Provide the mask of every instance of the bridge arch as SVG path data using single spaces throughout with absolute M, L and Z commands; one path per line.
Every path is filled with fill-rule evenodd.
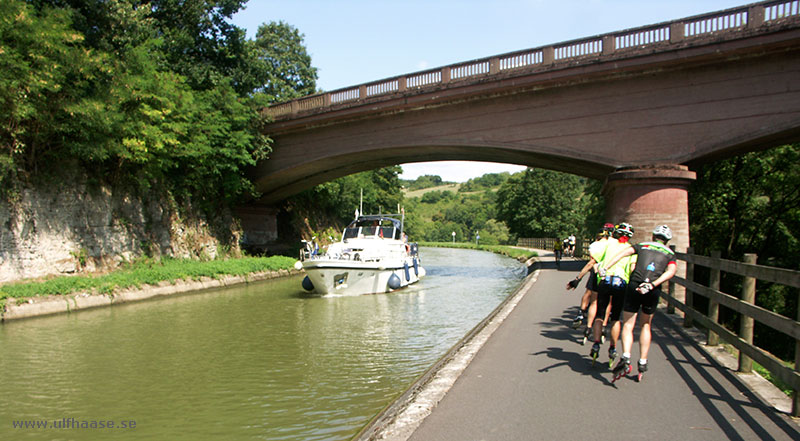
M 266 204 L 273 203 L 300 190 L 351 173 L 394 164 L 441 160 L 473 160 L 509 163 L 558 170 L 605 181 L 609 221 L 631 220 L 642 235 L 660 222 L 676 225 L 679 251 L 689 245 L 687 189 L 694 176 L 689 167 L 705 161 L 800 140 L 800 14 L 780 14 L 778 3 L 770 1 L 694 17 L 461 63 L 319 94 L 268 108 L 274 120 L 264 131 L 275 141 L 271 157 L 254 168 L 252 177 Z

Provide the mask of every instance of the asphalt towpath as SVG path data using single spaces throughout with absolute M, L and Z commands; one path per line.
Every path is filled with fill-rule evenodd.
M 409 438 L 416 441 L 519 440 L 585 440 L 594 439 L 629 440 L 800 440 L 797 422 L 768 405 L 746 387 L 732 372 L 713 361 L 660 310 L 655 316 L 648 371 L 640 384 L 635 379 L 638 342 L 632 350 L 633 370 L 630 376 L 613 383 L 607 355 L 609 344 L 604 344 L 596 365 L 591 366 L 590 345 L 581 346 L 582 330 L 572 330 L 570 325 L 577 312 L 585 281 L 574 291 L 565 291 L 566 284 L 585 263 L 574 260 L 562 261 L 559 269 L 545 253 L 538 277 L 508 316 L 490 336 L 452 386 Z

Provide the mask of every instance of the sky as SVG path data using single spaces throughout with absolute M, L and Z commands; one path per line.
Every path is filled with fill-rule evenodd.
M 248 38 L 253 38 L 260 24 L 282 21 L 298 29 L 304 36 L 304 44 L 318 72 L 317 88 L 328 91 L 464 61 L 678 19 L 748 4 L 753 1 L 727 0 L 486 0 L 251 0 L 233 18 L 233 23 L 247 30 Z M 462 182 L 489 173 L 522 171 L 524 167 L 515 165 L 456 161 L 402 164 L 404 179 L 412 179 L 425 174 L 439 175 L 446 181 Z

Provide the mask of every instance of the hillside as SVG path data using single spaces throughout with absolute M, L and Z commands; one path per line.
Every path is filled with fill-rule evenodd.
M 429 192 L 436 191 L 445 191 L 458 192 L 462 184 L 458 183 L 447 183 L 447 184 L 431 187 L 413 190 L 406 188 L 405 187 L 403 191 L 404 197 L 409 198 L 415 198 L 420 197 Z

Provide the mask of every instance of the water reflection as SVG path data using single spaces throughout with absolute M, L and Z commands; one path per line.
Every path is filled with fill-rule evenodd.
M 215 439 L 323 440 L 349 438 L 502 301 L 524 277 L 524 269 L 518 262 L 487 253 L 466 250 L 422 249 L 422 257 L 429 275 L 420 283 L 391 294 L 336 297 L 309 296 L 301 292 L 299 277 L 179 297 L 0 325 L 0 370 L 6 377 L 0 397 L 0 439 L 159 439 L 192 440 Z M 100 429 L 12 429 L 11 420 L 57 420 L 70 417 L 80 420 L 136 420 L 136 429 L 97 432 Z

